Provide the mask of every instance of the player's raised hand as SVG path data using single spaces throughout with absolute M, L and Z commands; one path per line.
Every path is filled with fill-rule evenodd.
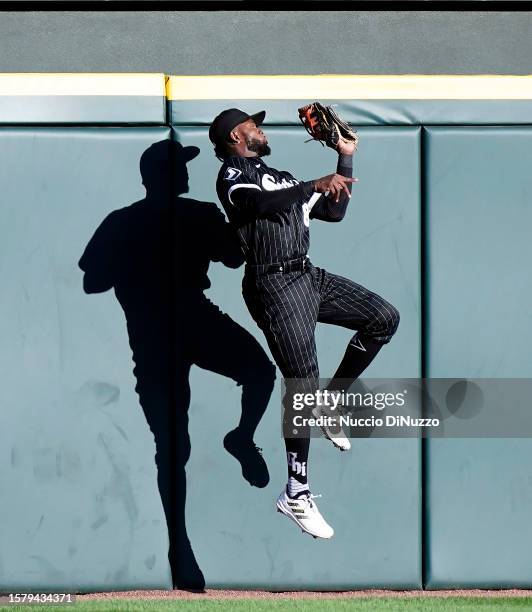
M 358 182 L 358 178 L 350 178 L 334 173 L 312 181 L 316 192 L 321 193 L 329 192 L 329 196 L 337 202 L 339 201 L 342 191 L 346 191 L 347 197 L 351 197 L 348 187 L 348 183 L 354 183 Z
M 353 155 L 356 150 L 357 145 L 356 142 L 346 140 L 340 137 L 337 144 L 336 149 L 339 154 L 349 155 Z

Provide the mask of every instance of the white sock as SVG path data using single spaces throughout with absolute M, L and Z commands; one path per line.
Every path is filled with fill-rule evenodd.
M 301 483 L 293 477 L 289 477 L 287 485 L 287 493 L 289 497 L 294 498 L 300 493 L 304 491 L 309 491 L 308 483 Z

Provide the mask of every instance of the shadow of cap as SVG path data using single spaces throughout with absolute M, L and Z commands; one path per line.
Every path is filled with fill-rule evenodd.
M 178 168 L 190 161 L 199 155 L 200 149 L 195 146 L 184 146 L 178 142 L 168 140 L 164 140 L 153 144 L 147 149 L 143 153 L 140 159 L 140 171 L 144 185 L 152 184 L 156 180 L 165 175 L 169 174 L 171 168 Z

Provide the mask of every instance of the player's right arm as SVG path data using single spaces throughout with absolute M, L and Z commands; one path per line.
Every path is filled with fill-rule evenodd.
M 314 192 L 314 187 L 311 181 L 296 184 L 292 187 L 271 191 L 260 191 L 253 189 L 242 189 L 234 194 L 233 199 L 235 205 L 246 211 L 251 212 L 257 217 L 266 217 L 272 214 L 289 209 L 296 202 L 309 199 Z
M 235 166 L 229 166 L 220 174 L 217 184 L 218 195 L 226 210 L 231 216 L 231 212 L 236 213 L 241 217 L 250 218 L 259 218 L 268 216 L 288 209 L 297 202 L 308 200 L 314 192 L 314 186 L 311 181 L 301 182 L 291 187 L 270 191 L 262 189 L 260 178 L 249 162 L 242 159 L 235 158 L 232 162 Z
M 227 211 L 239 212 L 247 218 L 259 218 L 287 210 L 295 203 L 309 200 L 313 194 L 329 192 L 329 198 L 336 197 L 337 202 L 343 196 L 346 200 L 350 195 L 348 184 L 357 180 L 337 173 L 309 181 L 303 181 L 291 187 L 270 191 L 261 189 L 260 179 L 248 162 L 238 159 L 234 160 L 235 167 L 228 167 L 218 180 L 217 187 L 218 195 Z

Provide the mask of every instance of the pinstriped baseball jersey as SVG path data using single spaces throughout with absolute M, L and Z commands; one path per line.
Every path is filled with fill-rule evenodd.
M 273 263 L 302 257 L 307 254 L 309 247 L 309 226 L 310 210 L 321 194 L 315 193 L 306 200 L 300 198 L 295 200 L 293 205 L 286 210 L 274 213 L 266 217 L 258 218 L 233 201 L 232 194 L 238 189 L 243 187 L 267 191 L 289 188 L 300 183 L 293 175 L 286 171 L 280 171 L 270 167 L 259 157 L 248 157 L 232 156 L 224 160 L 218 175 L 216 186 L 218 196 L 225 210 L 229 220 L 236 228 L 242 249 L 249 264 Z

